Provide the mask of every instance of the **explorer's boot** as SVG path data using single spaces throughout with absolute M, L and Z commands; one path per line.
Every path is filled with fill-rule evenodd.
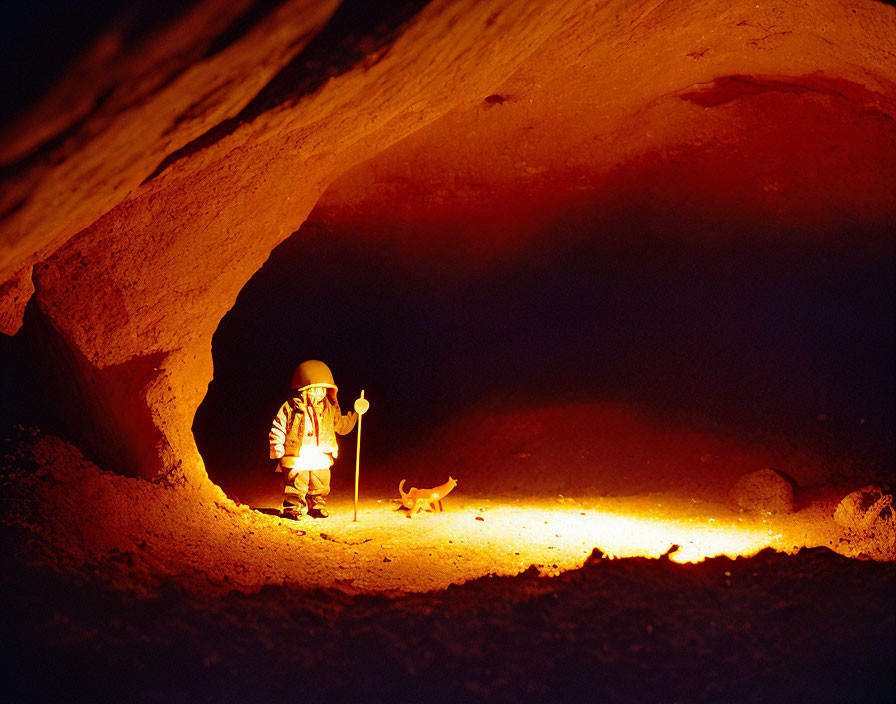
M 281 513 L 281 517 L 291 520 L 298 520 L 308 513 L 307 505 L 303 502 L 298 501 L 295 497 L 289 497 L 289 502 L 285 501 L 284 502 Z
M 330 515 L 325 506 L 326 498 L 323 496 L 308 495 L 308 500 L 309 506 L 308 511 L 308 515 L 315 518 L 326 518 Z

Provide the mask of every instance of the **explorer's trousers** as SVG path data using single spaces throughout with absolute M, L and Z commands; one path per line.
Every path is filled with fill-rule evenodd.
M 300 508 L 307 508 L 322 507 L 325 503 L 326 497 L 330 492 L 331 468 L 310 471 L 295 469 L 284 469 L 284 474 L 286 478 L 284 490 L 284 506 L 290 506 Z

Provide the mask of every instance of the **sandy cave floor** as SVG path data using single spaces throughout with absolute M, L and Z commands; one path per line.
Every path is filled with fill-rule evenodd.
M 595 555 L 585 567 L 547 580 L 532 570 L 516 577 L 479 579 L 428 594 L 348 594 L 341 589 L 309 590 L 293 586 L 269 586 L 250 594 L 235 591 L 214 598 L 185 590 L 178 581 L 168 580 L 154 595 L 141 597 L 94 582 L 29 570 L 5 571 L 2 577 L 3 619 L 15 646 L 7 649 L 9 701 L 133 701 L 137 702 L 236 701 L 316 702 L 399 701 L 582 701 L 643 702 L 892 701 L 896 655 L 892 596 L 896 582 L 894 564 L 848 559 L 823 548 L 787 555 L 767 550 L 749 559 L 714 558 L 691 566 L 644 558 L 607 560 Z
M 752 446 L 705 434 L 657 430 L 616 409 L 602 408 L 603 426 L 626 438 L 625 463 L 604 487 L 544 482 L 538 440 L 521 449 L 515 431 L 537 438 L 536 421 L 557 428 L 548 411 L 488 424 L 493 442 L 477 458 L 493 470 L 480 478 L 457 471 L 481 439 L 471 436 L 452 452 L 411 449 L 390 475 L 371 471 L 363 485 L 358 523 L 352 521 L 351 485 L 340 475 L 334 482 L 330 519 L 289 521 L 234 503 L 210 488 L 168 487 L 101 471 L 60 439 L 22 428 L 6 439 L 0 485 L 6 552 L 14 558 L 3 577 L 5 631 L 18 675 L 10 685 L 16 702 L 46 699 L 130 701 L 295 701 L 298 691 L 307 701 L 396 701 L 520 700 L 695 701 L 770 701 L 868 701 L 891 701 L 896 667 L 894 564 L 854 558 L 862 552 L 830 517 L 848 486 L 804 452 Z M 742 470 L 786 461 L 805 487 L 789 515 L 741 513 L 730 504 L 729 488 Z M 434 476 L 459 475 L 460 485 L 444 502 L 445 512 L 411 519 L 393 503 L 395 475 L 425 465 Z M 648 464 L 632 447 L 656 456 L 680 447 L 681 458 Z M 589 461 L 614 462 L 611 451 Z M 634 486 L 639 493 L 621 495 L 622 486 Z
M 658 491 L 619 496 L 596 495 L 595 487 L 568 487 L 565 495 L 546 485 L 536 494 L 517 463 L 511 484 L 504 469 L 478 482 L 468 475 L 444 501 L 444 512 L 410 517 L 396 504 L 398 493 L 392 479 L 374 474 L 363 483 L 357 523 L 353 521 L 351 478 L 337 474 L 329 502 L 330 518 L 292 521 L 231 502 L 218 490 L 164 486 L 99 470 L 62 440 L 25 431 L 28 441 L 9 454 L 3 483 L 8 525 L 27 536 L 22 543 L 26 561 L 105 580 L 122 589 L 152 593 L 164 579 L 175 579 L 190 589 L 211 594 L 255 590 L 267 584 L 292 584 L 308 588 L 336 587 L 349 591 L 426 592 L 490 575 L 513 576 L 532 566 L 546 577 L 581 567 L 595 548 L 612 557 L 659 557 L 669 552 L 674 562 L 694 562 L 713 556 L 750 556 L 767 547 L 791 554 L 802 548 L 827 547 L 850 557 L 864 556 L 865 546 L 855 543 L 832 519 L 833 510 L 847 490 L 834 486 L 814 486 L 790 514 L 746 513 L 736 508 L 728 495 L 743 465 L 730 463 L 726 471 L 701 469 L 690 482 L 682 474 L 679 487 L 673 487 L 656 471 L 645 466 L 641 473 L 655 473 Z M 442 455 L 440 475 L 458 474 L 450 456 Z M 409 461 L 431 467 L 436 460 L 416 458 Z M 634 481 L 629 471 L 628 481 L 644 486 L 644 476 Z

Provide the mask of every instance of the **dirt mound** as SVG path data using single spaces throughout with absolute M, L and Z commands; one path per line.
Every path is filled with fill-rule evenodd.
M 316 702 L 401 701 L 457 702 L 488 698 L 500 701 L 716 702 L 809 701 L 826 703 L 891 701 L 896 669 L 892 601 L 896 580 L 894 565 L 847 560 L 824 549 L 788 556 L 767 552 L 750 559 L 713 559 L 697 565 L 677 565 L 667 560 L 593 560 L 585 569 L 550 580 L 526 574 L 515 578 L 483 578 L 442 592 L 395 597 L 346 595 L 337 591 L 310 591 L 288 586 L 269 586 L 254 594 L 233 593 L 209 600 L 169 582 L 156 597 L 136 599 L 96 585 L 39 573 L 4 570 L 0 580 L 5 633 L 16 645 L 8 650 L 7 696 L 14 701 L 78 700 L 276 702 L 302 700 Z

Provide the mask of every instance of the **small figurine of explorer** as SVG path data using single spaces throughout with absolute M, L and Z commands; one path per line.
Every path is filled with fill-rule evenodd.
M 338 454 L 336 434 L 346 435 L 354 428 L 358 415 L 354 410 L 343 416 L 337 400 L 337 391 L 331 371 L 324 362 L 309 360 L 297 366 L 292 379 L 292 398 L 282 405 L 274 420 L 269 435 L 271 459 L 279 459 L 277 471 L 283 473 L 285 491 L 282 516 L 294 520 L 306 514 L 318 518 L 326 518 L 329 514 L 325 507 L 326 498 L 330 492 L 331 467 Z

